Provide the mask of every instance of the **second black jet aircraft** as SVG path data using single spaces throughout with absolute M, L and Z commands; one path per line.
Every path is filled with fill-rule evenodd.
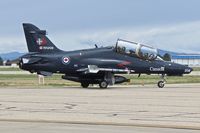
M 158 87 L 162 88 L 165 84 L 164 75 L 173 76 L 181 76 L 184 74 L 189 74 L 192 70 L 192 68 L 182 65 L 162 60 L 158 55 L 157 49 L 153 48 L 153 47 L 133 42 L 119 39 L 118 40 L 115 46 L 98 48 L 80 50 L 72 51 L 63 51 L 59 49 L 47 38 L 45 30 L 41 30 L 32 24 L 24 23 L 23 26 L 24 31 L 29 53 L 25 55 L 20 58 L 20 68 L 31 72 L 46 76 L 50 76 L 54 73 L 58 73 L 63 74 L 62 78 L 70 81 L 80 82 L 83 88 L 87 88 L 91 84 L 99 84 L 100 88 L 107 88 L 108 85 L 112 85 L 130 81 L 128 79 L 122 76 L 116 75 L 117 74 L 161 74 L 161 79 L 158 83 Z

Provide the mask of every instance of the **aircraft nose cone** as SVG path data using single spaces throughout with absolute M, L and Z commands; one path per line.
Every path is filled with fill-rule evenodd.
M 187 74 L 191 73 L 193 70 L 193 68 L 189 67 L 185 67 L 184 73 Z
M 192 68 L 187 66 L 175 63 L 169 63 L 166 68 L 167 71 L 169 75 L 179 75 L 188 74 L 192 72 L 194 70 Z

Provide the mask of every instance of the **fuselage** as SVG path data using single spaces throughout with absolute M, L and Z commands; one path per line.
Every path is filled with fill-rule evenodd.
M 22 58 L 26 58 L 34 61 L 31 62 L 26 64 L 24 64 L 20 67 L 25 70 L 37 72 L 38 71 L 45 71 L 54 73 L 73 74 L 80 73 L 77 70 L 88 68 L 88 65 L 94 65 L 99 67 L 100 68 L 121 69 L 125 69 L 130 70 L 130 73 L 138 73 L 143 74 L 141 73 L 150 74 L 159 74 L 178 75 L 187 74 L 191 72 L 192 68 L 182 65 L 171 62 L 160 60 L 158 59 L 150 61 L 148 60 L 144 60 L 137 57 L 134 57 L 118 53 L 116 51 L 114 47 L 106 47 L 102 48 L 96 48 L 92 49 L 80 50 L 68 52 L 62 51 L 63 52 L 47 53 L 30 53 L 23 56 Z M 113 72 L 116 73 L 125 73 L 123 72 Z

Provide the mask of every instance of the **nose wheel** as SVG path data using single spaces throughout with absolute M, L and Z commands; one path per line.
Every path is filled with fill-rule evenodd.
M 159 88 L 163 88 L 165 85 L 165 81 L 159 81 L 158 84 L 157 84 Z
M 161 77 L 161 81 L 157 81 L 159 82 L 157 84 L 159 88 L 163 88 L 164 87 L 166 82 L 165 78 L 165 74 L 162 74 Z

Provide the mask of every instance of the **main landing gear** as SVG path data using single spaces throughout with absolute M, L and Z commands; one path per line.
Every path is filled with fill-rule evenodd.
M 89 87 L 89 83 L 85 82 L 82 82 L 81 85 L 83 88 L 88 88 Z
M 164 87 L 166 82 L 165 78 L 165 74 L 163 74 L 162 73 L 161 78 L 160 82 L 159 80 L 157 84 L 159 88 L 163 88 Z
M 99 87 L 104 89 L 108 87 L 108 82 L 104 80 L 100 82 L 99 83 Z M 86 82 L 82 82 L 81 84 L 82 88 L 88 88 L 89 87 L 89 83 Z
M 108 87 L 108 82 L 104 80 L 99 83 L 100 88 L 104 88 L 104 89 Z

